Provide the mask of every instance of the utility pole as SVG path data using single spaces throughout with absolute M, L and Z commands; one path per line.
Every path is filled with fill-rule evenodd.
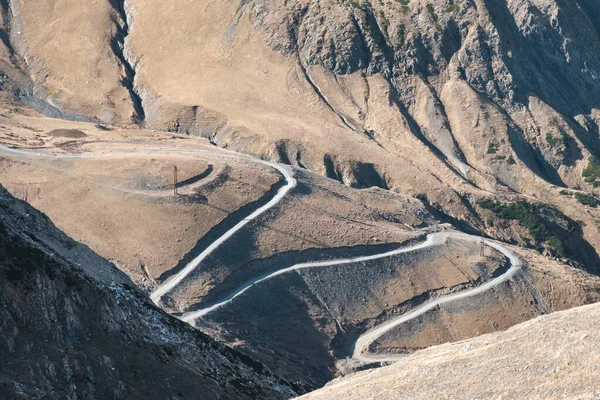
M 481 243 L 480 252 L 480 256 L 484 257 L 485 255 L 485 246 L 484 239 L 482 236 L 480 242 Z
M 177 196 L 178 194 L 177 186 L 178 184 L 177 171 L 178 173 L 177 166 L 174 165 L 173 168 L 174 168 L 174 172 L 173 185 L 174 195 Z

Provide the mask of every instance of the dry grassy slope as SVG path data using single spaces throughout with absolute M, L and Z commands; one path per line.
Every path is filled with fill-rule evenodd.
M 103 153 L 107 152 L 172 150 L 176 153 L 109 157 L 97 159 L 56 159 L 3 155 L 0 180 L 12 193 L 48 213 L 60 227 L 118 264 L 140 284 L 152 286 L 152 280 L 161 280 L 176 267 L 181 267 L 188 252 L 195 254 L 215 238 L 214 228 L 229 226 L 253 210 L 253 202 L 270 198 L 269 190 L 280 184 L 281 177 L 269 168 L 241 160 L 219 157 L 219 149 L 209 145 L 204 139 L 176 135 L 170 138 L 147 131 L 122 130 L 104 131 L 90 124 L 11 114 L 0 118 L 0 134 L 4 143 L 14 146 L 44 148 L 51 152 L 78 152 Z M 215 268 L 204 290 L 194 289 L 196 298 L 202 297 L 235 271 L 240 263 L 308 249 L 399 243 L 415 235 L 411 229 L 433 223 L 435 219 L 419 201 L 382 190 L 355 191 L 333 181 L 298 170 L 299 186 L 278 206 L 232 240 L 238 250 L 232 254 L 226 245 L 224 259 L 230 264 Z M 173 164 L 179 167 L 179 181 L 205 172 L 210 164 L 212 172 L 196 186 L 180 189 L 181 197 L 175 200 L 170 189 Z M 216 153 L 200 156 L 176 154 L 188 150 L 211 151 Z M 81 131 L 80 138 L 62 132 L 66 129 Z M 230 261 L 231 255 L 240 253 L 239 259 Z M 209 273 L 213 266 L 205 266 L 204 272 Z M 235 278 L 230 284 L 235 285 L 241 278 Z
M 589 275 L 579 276 L 576 270 L 557 265 L 550 266 L 539 264 L 502 286 L 466 301 L 453 302 L 426 314 L 417 320 L 403 325 L 382 336 L 372 347 L 375 352 L 389 353 L 408 352 L 429 347 L 437 344 L 465 339 L 508 328 L 542 314 L 600 301 L 600 279 Z
M 486 258 L 479 257 L 479 245 L 451 240 L 447 245 L 371 262 L 304 270 L 278 277 L 253 287 L 233 302 L 213 312 L 197 323 L 202 330 L 246 350 L 286 377 L 302 376 L 302 380 L 312 386 L 321 384 L 329 378 L 352 371 L 355 365 L 347 360 L 357 337 L 366 330 L 416 307 L 428 299 L 467 288 L 500 272 L 505 260 L 495 252 L 488 253 Z M 376 341 L 370 351 L 386 353 L 404 353 L 452 341 L 462 340 L 486 333 L 505 329 L 545 313 L 582 305 L 600 300 L 600 279 L 556 262 L 541 259 L 535 252 L 524 251 L 529 266 L 525 272 L 509 282 L 474 298 L 446 305 L 410 322 L 401 325 Z M 278 266 L 292 265 L 295 259 L 280 258 Z M 174 292 L 173 297 L 185 296 L 185 289 Z M 305 252 L 304 258 L 313 259 L 311 252 Z M 317 258 L 327 257 L 329 253 L 325 252 Z M 304 259 L 297 255 L 296 262 Z
M 322 268 L 307 269 L 283 275 L 257 285 L 241 295 L 238 299 L 208 315 L 197 323 L 203 330 L 240 346 L 286 377 L 300 377 L 312 386 L 319 386 L 339 373 L 337 364 L 351 355 L 356 337 L 367 329 L 407 311 L 429 298 L 474 285 L 477 280 L 485 280 L 498 269 L 504 267 L 504 257 L 495 253 L 486 258 L 479 258 L 477 245 L 460 241 L 451 241 L 446 244 L 429 249 L 375 261 Z M 310 252 L 292 257 L 280 259 L 278 266 L 288 266 L 298 261 L 346 256 L 352 253 L 330 250 L 318 255 Z M 363 250 L 373 252 L 368 247 Z
M 589 323 L 600 316 L 600 305 L 591 305 L 541 317 L 516 326 L 505 332 L 490 334 L 466 341 L 434 347 L 419 352 L 391 366 L 338 379 L 325 387 L 301 398 L 310 399 L 432 399 L 514 398 L 531 399 L 585 399 L 597 397 L 600 383 L 598 367 L 600 363 L 597 350 L 600 340 L 597 324 Z
M 570 198 L 561 197 L 553 185 L 596 190 L 580 176 L 590 154 L 600 154 L 598 96 L 600 30 L 596 12 L 588 0 L 564 3 L 553 0 L 514 0 L 499 4 L 488 0 L 443 2 L 410 1 L 406 4 L 391 2 L 313 0 L 193 1 L 121 0 L 82 7 L 79 3 L 11 0 L 8 4 L 8 42 L 25 61 L 21 66 L 41 90 L 37 94 L 66 112 L 122 124 L 141 119 L 146 127 L 204 135 L 221 146 L 305 167 L 357 187 L 377 185 L 409 195 L 421 195 L 451 215 L 486 230 L 468 204 L 472 199 L 495 194 L 514 197 L 508 188 L 559 207 L 573 219 L 586 222 L 585 237 L 596 246 L 600 241 L 596 227 L 599 216 Z
M 212 150 L 215 154 L 206 155 L 158 154 L 75 160 L 3 155 L 0 161 L 0 181 L 13 193 L 47 212 L 61 228 L 120 265 L 138 285 L 148 288 L 187 261 L 186 253 L 195 254 L 215 237 L 207 232 L 242 218 L 229 215 L 264 195 L 281 178 L 266 168 L 243 161 L 219 157 L 220 150 L 200 138 L 138 130 L 103 130 L 93 124 L 44 118 L 18 107 L 6 108 L 0 119 L 0 136 L 3 143 L 55 152 L 175 151 Z M 242 344 L 274 369 L 313 388 L 347 367 L 336 363 L 350 353 L 354 337 L 369 327 L 421 303 L 428 295 L 439 295 L 489 277 L 479 269 L 469 269 L 477 257 L 478 245 L 459 245 L 425 254 L 426 261 L 396 260 L 292 274 L 255 289 L 214 316 L 204 329 L 232 343 Z M 210 302 L 257 274 L 304 261 L 381 252 L 420 234 L 413 230 L 440 222 L 419 201 L 380 189 L 354 190 L 336 182 L 297 168 L 298 186 L 277 206 L 238 233 L 172 292 L 169 307 L 180 312 Z M 512 295 L 509 285 L 472 310 L 446 309 L 429 331 L 401 335 L 392 347 L 422 347 L 514 325 L 543 311 L 532 296 L 532 288 L 520 286 L 522 294 Z M 576 273 L 555 261 L 520 249 L 530 257 L 531 278 L 553 310 L 597 301 L 595 280 L 582 272 Z M 181 189 L 183 201 L 175 201 L 169 189 L 173 163 L 179 166 L 180 180 L 206 172 L 211 165 L 214 170 L 196 186 Z M 281 323 L 271 316 L 277 315 L 293 324 L 297 337 L 306 339 L 301 347 L 287 329 L 279 330 Z M 509 240 L 511 229 L 496 234 Z M 513 309 L 508 308 L 506 299 L 512 300 Z M 294 319 L 302 309 L 302 320 Z M 279 342 L 278 351 L 271 350 Z M 405 268 L 416 263 L 419 267 Z
M 146 123 L 150 127 L 204 134 L 222 146 L 303 165 L 356 186 L 391 185 L 406 193 L 416 193 L 420 182 L 431 188 L 431 197 L 458 200 L 446 185 L 440 185 L 423 160 L 407 156 L 408 152 L 420 148 L 426 153 L 425 147 L 410 135 L 402 120 L 390 115 L 387 83 L 375 81 L 371 100 L 381 104 L 371 123 L 400 126 L 394 134 L 407 138 L 403 142 L 404 154 L 401 158 L 382 149 L 364 133 L 351 130 L 322 101 L 308 82 L 297 60 L 271 51 L 257 34 L 248 13 L 241 13 L 238 22 L 235 3 L 201 2 L 186 10 L 174 2 L 142 1 L 130 3 L 135 12 L 135 23 L 128 42 L 139 63 L 137 79 L 147 116 Z M 367 96 L 369 84 L 357 74 L 348 84 L 358 98 Z M 459 185 L 461 181 L 446 171 L 443 164 L 436 160 L 428 160 L 434 171 Z M 373 177 L 359 177 L 360 163 L 372 163 L 377 160 Z M 331 75 L 322 70 L 324 77 L 331 79 Z M 349 102 L 346 97 L 336 91 L 337 95 Z M 384 164 L 391 167 L 381 169 Z
M 5 2 L 10 13 L 8 24 L 10 31 L 10 39 L 15 52 L 15 58 L 23 60 L 23 65 L 39 91 L 39 96 L 66 113 L 79 114 L 108 123 L 129 123 L 134 112 L 130 95 L 120 80 L 126 74 L 120 61 L 111 47 L 113 38 L 118 34 L 117 29 L 120 19 L 119 12 L 111 5 L 119 2 L 97 1 L 84 5 L 77 1 L 68 0 L 52 1 L 42 0 L 28 1 L 10 0 Z
M 76 160 L 44 158 L 10 157 L 2 158 L 1 181 L 12 193 L 45 212 L 63 229 L 75 238 L 88 244 L 105 257 L 114 261 L 140 284 L 147 286 L 154 284 L 146 278 L 155 280 L 175 266 L 211 228 L 226 219 L 230 213 L 253 201 L 260 199 L 281 178 L 267 168 L 239 160 L 229 160 L 216 156 L 197 157 L 175 154 L 153 155 L 116 156 L 108 158 Z M 13 145 L 46 146 L 55 151 L 95 152 L 134 151 L 145 143 L 147 150 L 152 151 L 152 135 L 141 133 L 138 146 L 128 131 L 128 144 L 121 144 L 122 132 L 102 132 L 90 124 L 74 123 L 68 124 L 62 123 L 62 127 L 76 128 L 88 136 L 78 139 L 51 136 L 52 126 L 44 125 L 47 120 L 33 117 L 21 123 L 9 120 L 3 122 L 11 124 L 3 132 L 6 142 Z M 184 187 L 180 188 L 182 196 L 175 200 L 171 189 L 173 165 L 178 165 L 180 181 L 202 174 L 210 164 L 213 171 L 190 192 Z M 196 150 L 212 150 L 208 145 L 197 143 Z M 162 150 L 168 151 L 169 145 L 162 142 Z M 170 146 L 177 149 L 178 143 L 174 139 Z M 101 134 L 103 141 L 93 145 Z

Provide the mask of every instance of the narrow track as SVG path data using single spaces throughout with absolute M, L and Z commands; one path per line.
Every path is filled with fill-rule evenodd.
M 257 209 L 238 223 L 215 241 L 190 262 L 182 270 L 165 281 L 151 295 L 152 301 L 158 304 L 161 298 L 172 290 L 200 265 L 202 261 L 251 221 L 257 218 L 276 205 L 297 185 L 292 169 L 286 166 L 242 155 L 221 152 L 201 151 L 150 150 L 146 151 L 104 153 L 98 154 L 54 154 L 11 148 L 0 144 L 0 151 L 22 156 L 62 158 L 78 158 L 83 159 L 140 154 L 168 154 L 209 155 L 241 159 L 272 167 L 281 174 L 286 182 L 269 202 Z M 450 302 L 479 295 L 511 279 L 523 266 L 522 260 L 511 250 L 496 241 L 483 239 L 484 243 L 504 254 L 511 261 L 511 267 L 502 275 L 475 288 L 444 296 L 428 302 L 410 312 L 387 321 L 361 335 L 355 345 L 353 356 L 357 361 L 368 363 L 397 361 L 405 356 L 389 354 L 369 354 L 368 347 L 377 339 L 399 325 L 414 319 L 435 308 Z M 451 237 L 480 243 L 483 238 L 452 230 L 429 234 L 424 242 L 379 254 L 334 260 L 309 262 L 297 264 L 290 267 L 256 277 L 246 282 L 233 292 L 210 306 L 196 311 L 184 314 L 180 320 L 190 323 L 229 303 L 256 284 L 289 272 L 310 268 L 319 268 L 335 266 L 380 259 L 431 247 L 442 243 Z

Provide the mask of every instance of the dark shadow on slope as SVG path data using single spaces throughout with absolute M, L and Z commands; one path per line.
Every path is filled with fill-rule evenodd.
M 209 164 L 206 170 L 201 173 L 184 180 L 177 183 L 177 187 L 179 188 L 190 185 L 194 184 L 207 177 L 212 173 L 214 169 L 213 165 Z
M 196 244 L 179 262 L 175 267 L 163 273 L 156 281 L 163 282 L 171 276 L 177 273 L 182 269 L 212 243 L 253 212 L 253 211 L 269 202 L 276 194 L 278 190 L 286 184 L 285 180 L 281 179 L 270 188 L 259 200 L 248 203 L 236 210 L 230 213 L 225 219 L 215 226 L 203 237 Z M 222 211 L 227 212 L 227 210 Z
M 231 243 L 235 243 L 235 251 L 232 251 L 231 246 L 225 246 L 217 250 L 206 259 L 202 267 L 202 271 L 210 271 L 221 267 L 233 272 L 228 277 L 197 303 L 187 309 L 186 312 L 192 312 L 210 306 L 220 299 L 236 291 L 247 282 L 259 277 L 266 276 L 276 271 L 287 268 L 299 263 L 314 261 L 322 261 L 353 257 L 373 255 L 382 253 L 406 246 L 408 243 L 394 243 L 375 245 L 361 245 L 330 248 L 314 248 L 298 251 L 297 250 L 281 252 L 262 259 L 251 259 L 255 238 L 258 232 L 244 231 L 232 238 Z M 197 269 L 185 279 L 193 280 L 201 271 Z M 244 240 L 244 246 L 238 246 L 238 240 Z
M 557 171 L 544 158 L 539 149 L 533 148 L 513 126 L 508 126 L 508 135 L 513 149 L 518 158 L 524 163 L 529 170 L 543 179 L 558 186 L 565 187 L 565 185 Z
M 458 230 L 472 235 L 483 236 L 484 234 L 468 222 L 457 218 L 450 215 L 438 205 L 431 203 L 426 194 L 416 196 L 424 205 L 426 209 L 435 219 L 441 223 L 449 223 Z M 475 212 L 470 204 L 467 206 L 467 201 L 462 198 L 462 196 L 458 196 L 463 204 L 473 213 L 473 217 L 477 220 L 479 220 L 479 215 Z
M 274 281 L 263 282 L 245 292 L 233 302 L 215 311 L 206 317 L 207 322 L 200 322 L 199 325 L 215 323 L 225 328 L 225 338 L 229 341 L 234 341 L 239 338 L 243 338 L 244 342 L 243 348 L 253 357 L 269 367 L 273 372 L 287 380 L 294 381 L 305 391 L 313 390 L 322 386 L 334 377 L 335 367 L 335 360 L 329 352 L 331 339 L 326 333 L 326 329 L 338 329 L 333 318 L 320 307 L 320 301 L 314 295 L 300 276 L 296 274 L 289 274 Z

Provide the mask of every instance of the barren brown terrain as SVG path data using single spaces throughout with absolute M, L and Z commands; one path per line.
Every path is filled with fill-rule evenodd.
M 600 301 L 600 16 L 592 0 L 381 0 L 172 0 L 104 0 L 85 3 L 72 0 L 2 0 L 0 10 L 0 186 L 48 216 L 58 228 L 119 268 L 157 307 L 259 361 L 292 384 L 297 395 L 318 388 L 332 378 L 395 361 L 425 348 L 507 329 L 538 316 Z
M 26 109 L 8 110 L 0 118 L 0 135 L 4 144 L 34 153 L 26 154 L 3 153 L 0 181 L 10 192 L 48 214 L 60 228 L 118 265 L 140 287 L 149 293 L 173 276 L 214 239 L 275 193 L 285 183 L 278 171 L 217 148 L 201 138 L 141 130 L 104 128 L 89 123 L 51 120 Z M 202 330 L 253 355 L 287 379 L 297 380 L 304 389 L 320 386 L 336 375 L 348 373 L 356 367 L 345 359 L 351 355 L 354 341 L 361 333 L 432 298 L 474 287 L 507 269 L 507 259 L 490 248 L 481 256 L 480 244 L 453 240 L 437 247 L 380 260 L 286 274 L 251 289 L 229 305 L 194 323 Z M 444 227 L 444 216 L 416 200 L 378 188 L 356 190 L 301 169 L 294 170 L 298 184 L 281 202 L 237 232 L 160 301 L 163 307 L 177 315 L 210 305 L 250 278 L 301 262 L 380 253 L 420 240 L 426 232 Z M 599 280 L 554 261 L 530 251 L 520 251 L 528 260 L 528 271 L 521 277 L 473 300 L 443 307 L 384 335 L 369 348 L 373 353 L 403 353 L 510 327 L 541 314 L 598 300 Z M 173 195 L 173 165 L 178 166 L 178 195 Z M 36 152 L 68 157 L 35 156 Z

